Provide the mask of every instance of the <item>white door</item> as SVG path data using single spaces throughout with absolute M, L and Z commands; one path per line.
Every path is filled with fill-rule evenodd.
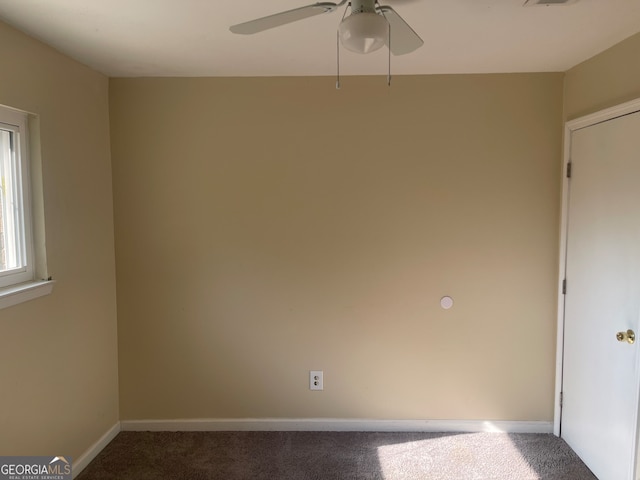
M 639 353 L 640 335 L 634 344 L 616 338 L 617 333 L 632 330 L 639 335 L 640 307 L 640 113 L 635 113 L 574 131 L 571 138 L 572 173 L 570 178 L 566 262 L 566 279 L 563 381 L 563 404 L 561 422 L 561 435 L 600 480 L 631 480 L 636 478 L 636 447 L 638 424 L 638 399 L 640 387 Z

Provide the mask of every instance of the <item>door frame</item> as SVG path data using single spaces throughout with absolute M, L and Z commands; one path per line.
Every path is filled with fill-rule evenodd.
M 561 396 L 563 380 L 564 333 L 565 301 L 565 296 L 563 292 L 563 286 L 566 275 L 567 242 L 570 183 L 567 174 L 568 165 L 571 159 L 571 148 L 572 132 L 626 115 L 640 111 L 640 98 L 625 103 L 565 122 L 564 133 L 564 149 L 562 171 L 562 205 L 560 231 L 559 269 L 557 295 L 558 300 L 557 323 L 556 370 L 554 413 L 554 434 L 560 437 L 562 412 L 561 403 Z

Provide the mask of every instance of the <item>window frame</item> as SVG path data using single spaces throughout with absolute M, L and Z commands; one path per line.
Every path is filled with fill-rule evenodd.
M 19 210 L 17 221 L 18 227 L 21 231 L 18 240 L 20 244 L 20 256 L 24 265 L 14 269 L 0 272 L 0 289 L 9 287 L 35 280 L 35 263 L 31 203 L 30 161 L 28 135 L 28 121 L 27 114 L 0 105 L 0 130 L 10 131 L 13 136 L 14 152 L 16 156 L 14 177 L 18 177 L 17 181 L 12 179 L 17 191 L 16 199 Z
M 42 180 L 42 162 L 39 137 L 40 125 L 38 115 L 0 104 L 0 123 L 10 126 L 8 130 L 19 132 L 18 136 L 14 138 L 14 145 L 19 148 L 20 190 L 21 195 L 24 250 L 23 254 L 27 265 L 14 272 L 4 272 L 0 277 L 4 286 L 0 286 L 0 310 L 50 294 L 53 290 L 54 282 L 48 273 L 45 240 L 44 202 Z

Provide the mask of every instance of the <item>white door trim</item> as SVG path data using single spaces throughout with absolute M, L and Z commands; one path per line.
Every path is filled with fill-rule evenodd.
M 563 284 L 566 274 L 566 259 L 569 191 L 570 185 L 566 173 L 571 157 L 571 138 L 574 131 L 626 115 L 640 111 L 640 98 L 610 108 L 566 122 L 564 130 L 564 150 L 562 172 L 563 179 L 562 190 L 562 206 L 560 232 L 560 244 L 558 290 L 557 333 L 555 405 L 554 410 L 554 434 L 560 437 L 561 412 L 560 401 L 562 389 L 564 330 L 565 297 L 563 293 Z

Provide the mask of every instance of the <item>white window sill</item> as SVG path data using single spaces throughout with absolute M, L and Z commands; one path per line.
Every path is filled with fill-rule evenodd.
M 48 280 L 42 280 L 40 281 L 33 281 L 2 288 L 0 290 L 0 309 L 6 308 L 21 303 L 52 293 L 54 281 Z

